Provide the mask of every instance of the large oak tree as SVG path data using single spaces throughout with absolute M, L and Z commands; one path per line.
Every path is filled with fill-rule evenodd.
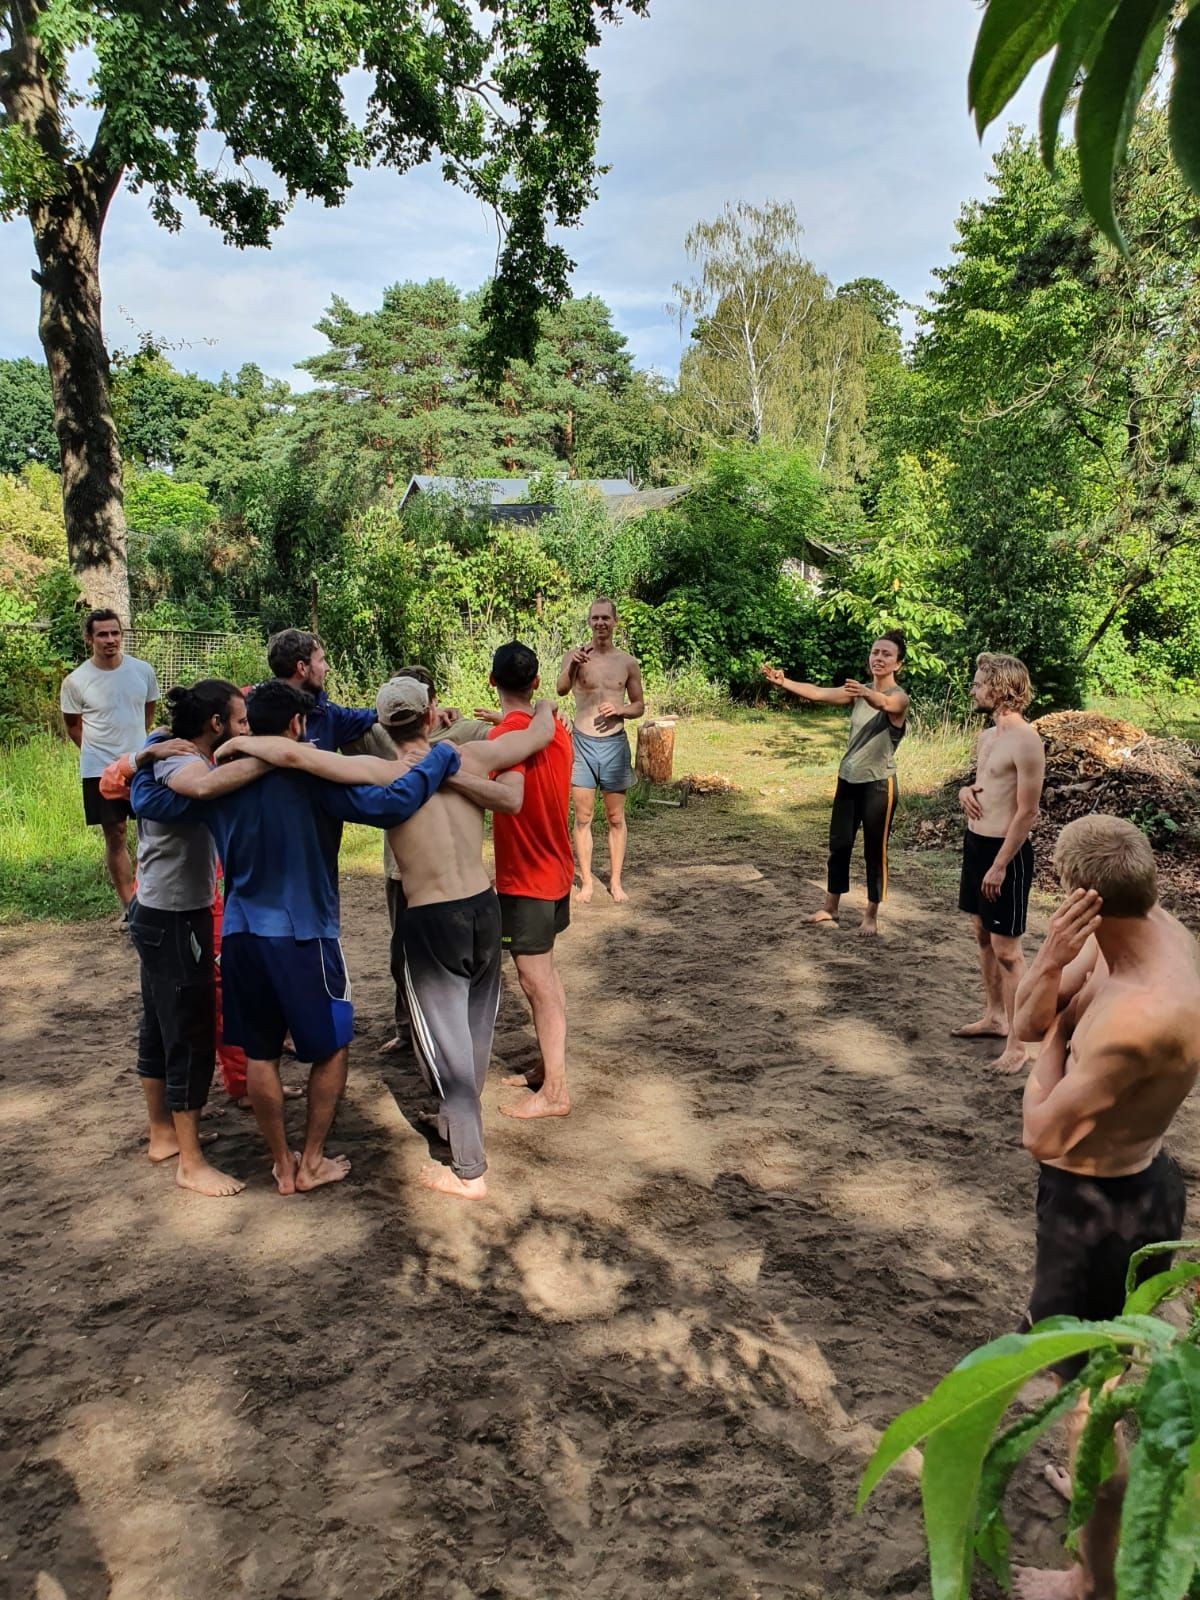
M 298 195 L 339 204 L 356 168 L 378 163 L 405 171 L 441 153 L 444 175 L 494 208 L 503 228 L 498 266 L 486 306 L 483 360 L 497 376 L 511 356 L 531 352 L 542 307 L 564 294 L 571 263 L 547 230 L 574 224 L 595 191 L 599 77 L 587 58 L 603 22 L 646 10 L 648 0 L 240 0 L 182 0 L 164 7 L 137 0 L 0 0 L 0 208 L 8 218 L 24 213 L 32 226 L 41 294 L 39 332 L 52 381 L 69 551 L 87 598 L 129 615 L 120 455 L 109 395 L 109 361 L 102 332 L 99 263 L 104 222 L 120 184 L 148 195 L 153 217 L 170 230 L 182 226 L 181 201 L 189 201 L 236 246 L 266 245 Z M 365 71 L 370 85 L 363 116 L 354 118 L 343 94 L 348 73 Z M 80 137 L 72 118 L 81 107 L 99 118 L 91 139 Z

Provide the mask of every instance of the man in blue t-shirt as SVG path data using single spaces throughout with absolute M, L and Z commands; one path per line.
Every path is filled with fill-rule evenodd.
M 313 633 L 293 628 L 274 633 L 268 641 L 267 653 L 268 665 L 275 678 L 287 683 L 313 697 L 313 706 L 306 719 L 305 741 L 325 751 L 342 751 L 365 735 L 378 719 L 374 707 L 362 709 L 347 708 L 329 700 L 324 687 L 328 670 L 328 661 L 322 646 Z
M 224 869 L 226 892 L 222 957 L 225 1039 L 245 1049 L 249 1098 L 274 1160 L 273 1175 L 282 1194 L 304 1191 L 345 1178 L 350 1162 L 326 1156 L 323 1146 L 346 1081 L 352 1022 L 350 987 L 340 946 L 337 859 L 343 821 L 352 820 L 385 829 L 408 820 L 447 778 L 476 798 L 485 799 L 493 786 L 472 776 L 456 777 L 460 758 L 452 745 L 440 745 L 423 761 L 387 787 L 341 785 L 278 769 L 217 800 L 205 798 L 222 777 L 216 771 L 182 785 L 183 772 L 160 784 L 149 770 L 136 774 L 130 799 L 136 816 L 164 822 L 201 821 L 212 831 Z M 311 697 L 286 682 L 271 680 L 252 691 L 246 704 L 251 731 L 303 740 Z M 290 1030 L 300 1057 L 311 1061 L 304 1151 L 288 1149 L 278 1066 L 285 1032 Z

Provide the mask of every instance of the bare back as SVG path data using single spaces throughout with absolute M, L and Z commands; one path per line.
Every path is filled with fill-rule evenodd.
M 1113 1177 L 1141 1171 L 1156 1157 L 1172 1119 L 1200 1076 L 1200 951 L 1185 927 L 1158 906 L 1146 918 L 1145 940 L 1132 971 L 1113 974 L 1100 956 L 1086 984 L 1061 1014 L 1042 1046 L 1055 1064 L 1065 1060 L 1064 1083 L 1093 1105 L 1091 1130 L 1052 1166 L 1089 1176 Z
M 407 905 L 418 906 L 469 898 L 490 888 L 490 881 L 482 861 L 484 811 L 472 801 L 448 788 L 439 789 L 409 820 L 388 830 L 387 838 L 399 867 Z M 402 749 L 397 752 L 397 769 L 403 771 L 421 761 L 426 751 Z M 486 760 L 479 761 L 473 752 L 468 759 L 467 746 L 460 754 L 464 764 L 486 767 Z
M 1044 771 L 1044 752 L 1040 735 L 1031 725 L 1023 721 L 1005 727 L 985 729 L 979 736 L 974 790 L 982 815 L 968 822 L 969 830 L 982 836 L 1004 838 L 1018 808 L 1019 765 L 1023 757 L 1037 759 L 1040 771 Z
M 636 659 L 627 652 L 613 649 L 602 652 L 592 649 L 586 661 L 577 669 L 572 686 L 575 699 L 574 727 L 580 732 L 591 737 L 603 737 L 622 731 L 622 727 L 597 726 L 596 711 L 601 704 L 609 703 L 619 707 L 627 702 L 631 676 L 639 670 Z

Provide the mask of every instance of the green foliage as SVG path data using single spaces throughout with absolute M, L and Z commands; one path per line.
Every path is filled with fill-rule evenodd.
M 0 360 L 0 472 L 16 474 L 32 461 L 58 466 L 59 449 L 54 427 L 53 403 L 49 375 L 45 365 L 23 357 L 10 360 Z
M 0 746 L 6 747 L 36 731 L 62 730 L 58 706 L 59 689 L 62 679 L 75 663 L 75 654 L 60 656 L 45 631 L 28 626 L 4 626 L 10 619 L 0 617 Z
M 111 404 L 124 460 L 153 468 L 171 468 L 177 464 L 190 423 L 205 412 L 216 393 L 215 386 L 193 374 L 178 372 L 154 343 L 146 339 L 134 353 L 114 352 L 112 359 Z
M 1163 1274 L 1132 1289 L 1133 1276 L 1153 1251 L 1136 1255 L 1130 1267 L 1130 1293 L 1120 1317 L 1092 1324 L 1068 1317 L 1050 1318 L 1024 1335 L 1006 1335 L 971 1353 L 920 1403 L 890 1424 L 863 1476 L 857 1501 L 860 1509 L 877 1484 L 907 1450 L 924 1441 L 921 1486 L 933 1600 L 967 1600 L 977 1554 L 1007 1584 L 1009 1538 L 999 1506 L 1013 1468 L 1045 1429 L 1086 1389 L 1092 1406 L 1075 1467 L 1075 1496 L 1069 1526 L 1078 1531 L 1092 1511 L 1098 1487 L 1113 1469 L 1112 1430 L 1119 1417 L 1129 1413 L 1139 1424 L 1121 1516 L 1116 1600 L 1183 1600 L 1196 1575 L 1200 1551 L 1200 1354 L 1200 1312 L 1193 1307 L 1190 1325 L 1182 1329 L 1145 1314 L 1195 1280 L 1196 1272 Z M 1082 1379 L 994 1438 L 1001 1419 L 1029 1377 L 1076 1354 L 1091 1355 Z
M 96 831 L 83 825 L 76 747 L 58 735 L 44 732 L 21 743 L 4 747 L 0 764 L 0 923 L 46 919 L 82 920 L 112 915 L 114 901 Z M 4 629 L 0 629 L 0 720 L 11 658 L 7 653 Z M 54 701 L 57 705 L 57 677 L 54 684 Z

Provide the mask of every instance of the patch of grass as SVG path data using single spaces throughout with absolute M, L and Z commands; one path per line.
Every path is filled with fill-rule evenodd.
M 33 920 L 85 920 L 114 915 L 117 905 L 103 865 L 103 847 L 99 830 L 86 827 L 82 814 L 78 753 L 72 744 L 47 733 L 0 751 L 0 923 Z
M 1162 693 L 1136 698 L 1095 699 L 1087 702 L 1087 709 L 1107 716 L 1132 722 L 1153 736 L 1161 738 L 1174 737 L 1200 744 L 1200 699 L 1194 696 L 1171 693 Z

